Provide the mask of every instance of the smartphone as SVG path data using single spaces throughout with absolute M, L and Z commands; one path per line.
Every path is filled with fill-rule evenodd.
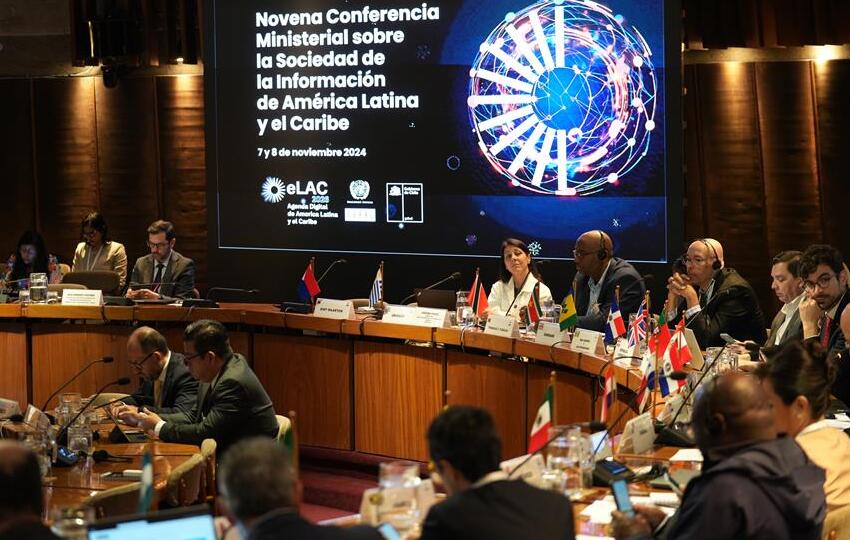
M 633 506 L 629 496 L 628 486 L 625 480 L 614 480 L 611 484 L 613 494 L 618 510 L 629 517 L 633 517 L 635 515 Z
M 726 333 L 721 333 L 720 336 L 723 341 L 728 344 L 736 343 L 738 341 L 737 340 Z
M 391 524 L 387 523 L 383 523 L 377 529 L 384 539 L 389 540 L 402 540 L 402 539 L 399 533 Z

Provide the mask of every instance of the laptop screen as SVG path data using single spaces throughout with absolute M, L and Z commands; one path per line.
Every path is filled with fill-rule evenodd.
M 88 540 L 149 540 L 155 538 L 173 540 L 216 540 L 213 519 L 206 508 L 194 509 L 180 509 L 176 512 L 172 511 L 160 512 L 145 516 L 138 515 L 104 521 L 90 525 L 88 531 Z

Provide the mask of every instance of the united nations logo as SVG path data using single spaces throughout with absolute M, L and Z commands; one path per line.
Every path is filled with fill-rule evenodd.
M 349 188 L 351 196 L 356 200 L 363 200 L 367 198 L 370 192 L 370 184 L 366 181 L 359 179 L 351 182 Z

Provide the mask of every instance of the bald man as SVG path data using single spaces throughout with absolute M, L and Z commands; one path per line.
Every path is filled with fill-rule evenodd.
M 43 511 L 43 500 L 40 469 L 36 456 L 27 448 L 17 441 L 2 440 L 0 444 L 0 540 L 25 540 L 58 539 L 40 522 Z
M 725 266 L 722 244 L 714 239 L 699 239 L 691 243 L 683 259 L 687 271 L 683 274 L 676 272 L 668 279 L 668 290 L 667 309 L 668 321 L 674 324 L 684 318 L 688 327 L 692 329 L 698 342 L 703 349 L 724 344 L 721 334 L 725 333 L 740 341 L 751 340 L 762 344 L 766 338 L 766 323 L 755 293 L 750 284 L 733 269 Z
M 573 253 L 577 272 L 573 280 L 575 305 L 578 316 L 577 327 L 598 331 L 604 331 L 616 287 L 620 287 L 619 307 L 624 319 L 628 321 L 629 314 L 636 313 L 643 299 L 645 287 L 640 275 L 630 263 L 614 256 L 614 248 L 612 240 L 608 234 L 600 230 L 594 230 L 582 234 L 576 242 Z
M 688 483 L 680 508 L 662 532 L 667 539 L 714 540 L 739 539 L 760 540 L 820 540 L 826 506 L 823 485 L 825 471 L 813 464 L 792 438 L 777 438 L 771 402 L 755 377 L 731 371 L 709 382 L 695 404 L 693 418 L 695 437 L 704 459 L 701 475 Z M 657 508 L 637 506 L 638 517 L 630 518 L 615 512 L 614 529 L 616 538 L 648 539 L 664 518 Z

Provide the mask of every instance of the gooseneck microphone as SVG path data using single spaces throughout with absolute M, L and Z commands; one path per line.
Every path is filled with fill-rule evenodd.
M 338 264 L 346 264 L 348 260 L 341 258 L 332 262 L 325 270 L 317 280 L 317 283 L 321 283 L 321 282 L 334 266 Z
M 592 433 L 603 431 L 607 429 L 606 423 L 599 421 L 593 420 L 588 422 L 583 422 L 573 423 L 561 426 L 555 435 L 550 438 L 539 448 L 530 454 L 521 462 L 508 473 L 508 478 L 510 478 L 537 454 L 545 449 L 554 441 L 565 433 L 569 428 L 578 427 L 583 429 L 587 429 Z
M 420 290 L 419 293 L 423 290 L 430 290 L 435 288 L 449 281 L 454 280 L 458 280 L 461 276 L 461 272 L 453 272 L 452 274 Z M 399 304 L 403 304 L 417 296 L 418 292 L 414 292 L 403 299 Z
M 259 289 L 232 288 L 230 287 L 212 287 L 207 291 L 206 300 L 213 300 L 213 292 L 240 292 L 253 295 L 258 293 Z
M 95 364 L 100 363 L 112 363 L 115 359 L 111 356 L 105 356 L 103 357 L 92 361 L 87 364 L 80 370 L 69 380 L 62 385 L 47 398 L 41 408 L 42 413 L 45 410 L 51 399 L 53 399 L 59 392 L 65 388 Z
M 68 428 L 73 425 L 76 420 L 87 410 L 88 410 L 105 389 L 115 385 L 120 386 L 124 386 L 130 384 L 131 381 L 129 377 L 123 377 L 110 382 L 101 387 L 86 405 L 82 407 L 74 417 L 61 428 L 56 438 L 57 442 L 65 440 Z

